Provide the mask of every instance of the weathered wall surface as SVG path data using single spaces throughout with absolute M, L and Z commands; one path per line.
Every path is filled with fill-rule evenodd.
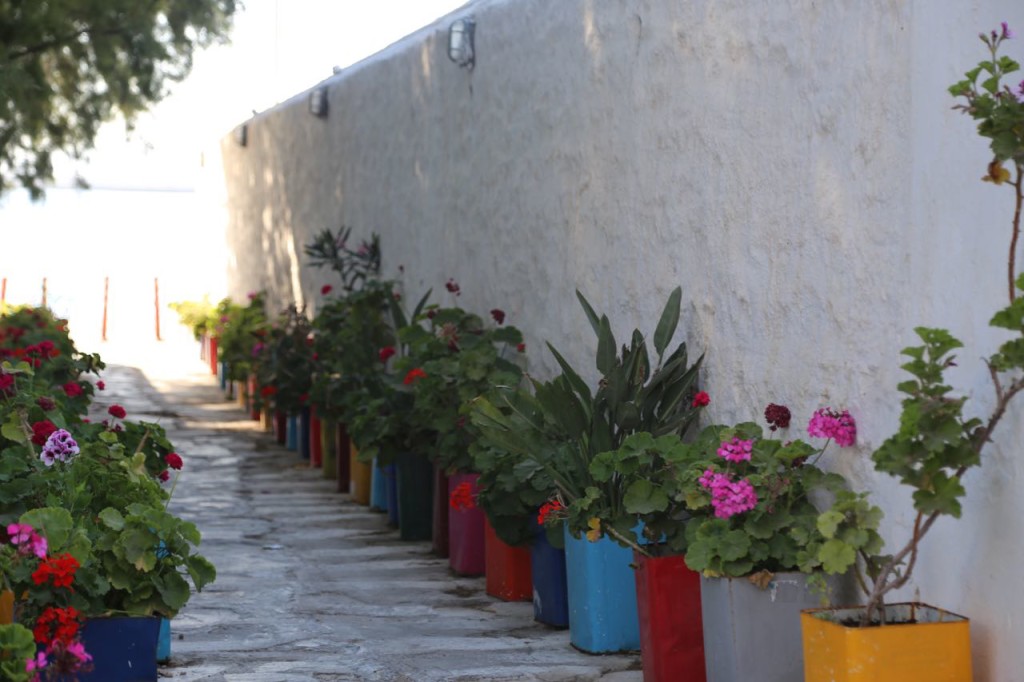
M 1017 0 L 778 2 L 631 0 L 495 0 L 476 2 L 457 14 L 475 14 L 478 59 L 473 72 L 458 67 L 446 58 L 448 18 L 328 81 L 330 115 L 322 120 L 308 114 L 305 94 L 248 122 L 248 147 L 222 143 L 230 202 L 233 294 L 264 287 L 281 307 L 294 298 L 314 304 L 330 274 L 305 267 L 301 246 L 322 228 L 350 225 L 358 236 L 381 233 L 387 276 L 402 276 L 407 298 L 433 287 L 437 299 L 450 276 L 462 284 L 461 306 L 482 312 L 500 306 L 527 335 L 533 372 L 549 376 L 554 365 L 542 342 L 551 341 L 575 364 L 591 367 L 595 341 L 572 292 L 579 287 L 622 337 L 635 326 L 651 332 L 668 292 L 679 284 L 685 293 L 682 326 L 694 351 L 707 353 L 704 377 L 714 420 L 758 419 L 767 402 L 785 402 L 802 421 L 823 404 L 850 409 L 859 422 L 859 448 L 829 453 L 830 466 L 847 474 L 886 509 L 885 535 L 894 542 L 906 539 L 912 521 L 908 491 L 872 471 L 869 455 L 898 425 L 899 349 L 914 341 L 914 325 L 946 326 L 966 343 L 953 379 L 970 396 L 971 414 L 981 414 L 993 403 L 982 358 L 1002 338 L 986 326 L 991 313 L 1005 298 L 1005 262 L 1012 208 L 1010 191 L 979 182 L 989 156 L 970 119 L 952 111 L 946 88 L 984 55 L 976 34 L 1006 20 L 1024 31 L 1024 7 Z M 1024 557 L 1023 419 L 1004 422 L 983 469 L 970 475 L 963 519 L 941 521 L 926 542 L 914 586 L 904 593 L 972 617 L 977 679 L 1004 682 L 1021 676 L 1024 593 L 1015 586 Z

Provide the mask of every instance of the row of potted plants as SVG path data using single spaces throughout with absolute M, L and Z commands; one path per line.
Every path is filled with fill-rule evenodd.
M 583 311 L 597 338 L 594 386 L 555 347 L 548 347 L 562 372 L 549 382 L 527 375 L 522 333 L 507 324 L 502 309 L 476 315 L 455 305 L 461 288 L 451 279 L 444 286 L 453 304 L 442 308 L 425 293 L 407 315 L 400 283 L 381 279 L 378 237 L 350 249 L 350 231 L 323 232 L 305 250 L 313 265 L 331 267 L 342 281 L 338 293 L 324 286 L 325 303 L 311 321 L 295 307 L 277 321 L 226 314 L 219 334 L 249 330 L 241 349 L 219 337 L 225 377 L 249 378 L 254 408 L 276 410 L 279 438 L 287 441 L 287 418 L 307 414 L 314 434 L 341 433 L 332 458 L 329 437 L 310 458 L 362 503 L 387 508 L 404 539 L 426 539 L 462 573 L 487 572 L 488 592 L 502 598 L 533 597 L 539 621 L 569 626 L 572 643 L 590 653 L 641 648 L 646 680 L 855 680 L 866 679 L 966 680 L 972 675 L 967 619 L 924 604 L 887 604 L 885 599 L 912 579 L 922 539 L 941 516 L 959 517 L 963 475 L 975 466 L 1014 397 L 1024 388 L 1024 305 L 1016 295 L 1024 280 L 1016 275 L 1015 256 L 1024 192 L 1024 83 L 1015 89 L 1000 82 L 1018 64 L 997 52 L 1014 34 L 1006 25 L 982 36 L 991 56 L 950 89 L 990 142 L 994 157 L 985 180 L 1013 188 L 1015 204 L 1009 263 L 1009 305 L 995 313 L 991 324 L 1012 334 L 986 362 L 996 398 L 988 418 L 969 417 L 943 377 L 961 343 L 943 329 L 917 328 L 920 344 L 903 349 L 910 378 L 897 387 L 905 396 L 899 430 L 871 455 L 876 469 L 912 487 L 916 518 L 907 543 L 887 552 L 878 529 L 883 512 L 828 468 L 827 449 L 856 444 L 856 422 L 847 410 L 824 407 L 809 415 L 805 439 L 789 436 L 793 417 L 786 405 L 768 403 L 762 423 L 698 425 L 714 391 L 699 385 L 700 358 L 692 361 L 684 342 L 673 346 L 683 294 L 674 290 L 652 335 L 635 330 L 621 346 L 608 319 L 578 295 Z M 528 564 L 510 548 L 531 546 L 534 576 L 530 591 L 487 547 L 507 547 L 520 568 Z M 550 595 L 544 581 L 560 571 L 536 558 L 564 547 L 565 599 Z M 862 590 L 864 606 L 830 610 L 814 607 L 823 595 L 853 604 L 849 590 Z
M 99 423 L 86 416 L 96 390 L 106 389 L 98 376 L 104 365 L 98 355 L 78 352 L 67 332 L 66 321 L 55 318 L 48 310 L 23 307 L 0 316 L 0 590 L 0 666 L 5 680 L 156 680 L 159 630 L 186 604 L 194 588 L 199 591 L 216 577 L 213 565 L 196 552 L 201 535 L 194 525 L 166 511 L 183 462 L 159 424 L 130 420 L 123 406 L 112 404 Z M 169 649 L 169 632 L 166 628 L 163 643 Z

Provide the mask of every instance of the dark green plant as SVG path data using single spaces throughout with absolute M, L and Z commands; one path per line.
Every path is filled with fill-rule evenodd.
M 11 623 L 9 624 L 0 624 L 0 678 L 12 682 L 30 682 L 32 675 L 26 668 L 26 663 L 36 656 L 36 646 L 32 632 L 21 624 Z
M 202 302 L 190 301 L 172 302 L 168 304 L 169 308 L 178 314 L 180 323 L 188 327 L 192 332 L 195 339 L 199 340 L 205 335 L 212 334 L 216 328 L 217 322 L 219 318 L 217 308 L 210 301 L 208 296 L 204 296 Z
M 413 388 L 414 400 L 410 423 L 422 434 L 432 434 L 421 446 L 423 453 L 449 473 L 472 471 L 473 463 L 469 448 L 474 437 L 465 427 L 469 402 L 498 386 L 518 386 L 522 378 L 522 369 L 517 362 L 523 334 L 513 326 L 487 326 L 479 316 L 456 307 L 446 308 L 429 307 L 414 323 L 400 330 L 399 337 L 409 353 L 394 364 L 399 374 L 406 372 L 402 383 Z
M 268 326 L 265 308 L 264 296 L 262 292 L 249 294 L 249 303 L 244 306 L 235 303 L 229 298 L 224 299 L 217 305 L 218 319 L 216 333 L 218 340 L 218 359 L 227 365 L 228 378 L 233 381 L 246 381 L 254 368 L 254 349 L 257 343 L 261 343 Z
M 258 407 L 267 407 L 291 415 L 298 414 L 303 408 L 308 407 L 314 372 L 313 326 L 303 311 L 293 305 L 281 313 L 254 348 L 256 377 L 260 388 L 257 403 Z
M 304 246 L 304 253 L 309 257 L 311 265 L 318 268 L 328 267 L 338 274 L 342 281 L 344 291 L 349 294 L 366 283 L 375 279 L 379 276 L 381 261 L 380 237 L 374 233 L 369 241 L 363 241 L 357 249 L 351 249 L 348 244 L 351 234 L 351 228 L 341 227 L 336 235 L 326 229 L 317 234 L 312 242 Z

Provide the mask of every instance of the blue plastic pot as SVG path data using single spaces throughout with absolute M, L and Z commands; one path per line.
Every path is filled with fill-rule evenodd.
M 297 415 L 289 415 L 287 420 L 286 439 L 286 448 L 293 451 L 297 450 L 299 446 L 299 436 L 298 432 L 299 424 L 299 419 Z
M 551 545 L 545 532 L 537 525 L 537 532 L 530 550 L 533 590 L 534 620 L 554 627 L 563 628 L 569 627 L 569 614 L 565 551 Z
M 222 391 L 226 391 L 228 388 L 228 367 L 227 363 L 223 361 L 219 363 L 219 374 L 220 384 Z
M 393 527 L 399 527 L 398 498 L 397 473 L 397 465 L 393 463 L 383 467 L 387 501 L 388 524 Z
M 607 653 L 625 651 L 636 651 L 640 649 L 640 637 L 634 572 L 631 565 L 633 559 L 632 551 L 622 547 L 605 537 L 591 543 L 584 537 L 575 540 L 565 529 L 565 546 L 570 635 L 571 644 L 582 651 L 589 653 Z
M 156 616 L 145 617 L 127 617 L 91 618 L 86 620 L 81 630 L 82 641 L 86 650 L 93 658 L 93 672 L 77 674 L 79 682 L 157 682 L 157 645 L 161 619 Z
M 300 456 L 306 460 L 310 459 L 311 450 L 310 433 L 311 412 L 309 407 L 304 407 L 301 411 L 298 417 L 298 448 Z
M 370 509 L 387 513 L 388 507 L 388 501 L 386 479 L 384 468 L 379 465 L 376 458 L 374 458 L 371 475 L 371 488 Z
M 157 646 L 157 659 L 158 663 L 166 663 L 171 658 L 171 637 L 170 620 L 166 618 L 161 618 Z

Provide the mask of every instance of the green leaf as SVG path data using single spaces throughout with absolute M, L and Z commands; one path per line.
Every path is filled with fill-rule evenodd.
M 626 511 L 632 514 L 646 514 L 664 511 L 669 507 L 669 500 L 664 490 L 655 486 L 649 481 L 642 479 L 632 482 L 624 493 L 623 503 Z
M 660 318 L 654 336 L 654 346 L 659 358 L 659 364 L 664 352 L 675 333 L 679 321 L 681 297 L 681 286 L 672 291 Z
M 838 539 L 833 538 L 824 543 L 818 553 L 818 557 L 821 562 L 823 568 L 827 573 L 834 574 L 839 574 L 844 573 L 856 562 L 856 553 L 854 548 Z
M 100 512 L 99 515 L 100 520 L 108 527 L 116 531 L 122 530 L 125 524 L 125 520 L 121 513 L 112 507 L 107 507 Z
M 840 512 L 833 510 L 829 510 L 818 516 L 817 523 L 817 528 L 825 538 L 834 538 L 839 525 L 845 521 L 845 516 Z
M 190 597 L 190 589 L 186 580 L 179 574 L 175 571 L 164 573 L 159 579 L 154 581 L 158 591 L 168 607 L 174 611 L 176 611 L 183 607 Z
M 616 342 L 610 326 L 610 322 L 607 316 L 602 316 L 599 323 L 598 342 L 596 361 L 596 367 L 602 374 L 606 376 L 612 373 L 616 366 Z
M 579 290 L 576 290 L 576 294 L 579 301 L 584 310 L 588 320 L 592 327 L 595 335 L 600 335 L 600 325 L 599 318 L 591 305 Z
M 68 542 L 74 525 L 71 515 L 66 509 L 54 507 L 45 507 L 31 510 L 22 515 L 19 520 L 20 523 L 30 525 L 46 538 L 51 551 L 58 551 L 64 548 Z
M 12 411 L 9 416 L 8 420 L 0 429 L 0 434 L 7 439 L 20 444 L 27 445 L 28 439 L 25 432 L 22 428 L 20 418 L 17 412 Z

